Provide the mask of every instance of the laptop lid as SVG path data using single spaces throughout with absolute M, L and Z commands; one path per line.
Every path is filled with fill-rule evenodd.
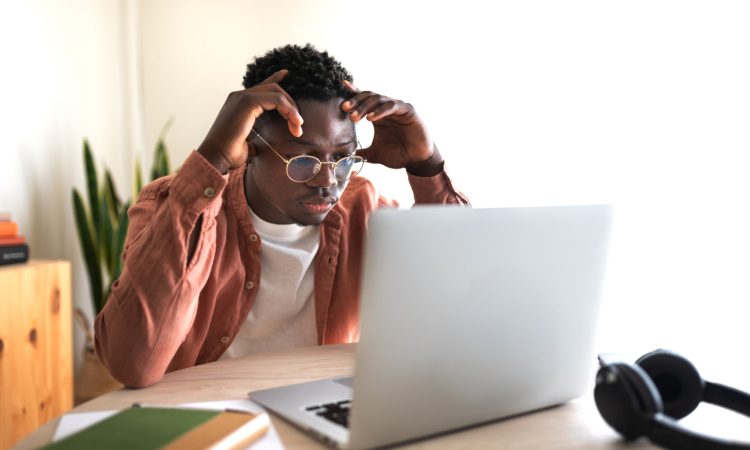
M 361 334 L 358 346 L 349 445 L 354 448 L 368 448 L 425 436 L 558 404 L 582 395 L 590 380 L 594 358 L 593 343 L 604 267 L 611 208 L 604 206 L 569 207 L 478 209 L 446 207 L 416 207 L 410 210 L 379 209 L 371 217 L 366 244 L 360 312 Z

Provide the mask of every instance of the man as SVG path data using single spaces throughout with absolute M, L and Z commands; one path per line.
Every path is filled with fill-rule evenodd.
M 248 64 L 242 90 L 230 94 L 201 146 L 187 158 L 178 173 L 155 181 L 144 188 L 131 211 L 122 273 L 95 324 L 96 351 L 113 376 L 128 387 L 143 387 L 159 381 L 165 372 L 244 354 L 308 345 L 352 342 L 358 339 L 358 300 L 363 244 L 368 215 L 373 209 L 397 204 L 378 195 L 370 182 L 356 175 L 366 161 L 406 171 L 417 203 L 468 204 L 465 198 L 454 190 L 443 168 L 443 160 L 430 139 L 425 126 L 410 104 L 367 91 L 361 92 L 352 83 L 352 76 L 333 58 L 309 45 L 277 48 Z M 364 119 L 372 121 L 375 131 L 371 147 L 358 150 L 354 124 Z

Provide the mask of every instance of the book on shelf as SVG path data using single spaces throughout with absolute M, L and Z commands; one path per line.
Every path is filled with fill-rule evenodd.
M 28 244 L 23 236 L 19 235 L 19 228 L 17 223 L 11 220 L 11 215 L 7 212 L 0 212 L 0 265 L 3 265 L 26 262 L 29 258 L 29 248 Z
M 29 247 L 26 243 L 18 245 L 0 245 L 0 265 L 19 263 L 26 262 L 29 258 Z
M 20 235 L 15 235 L 17 236 L 7 237 L 0 237 L 0 246 L 4 246 L 19 245 L 25 244 L 26 242 L 24 237 Z
M 0 237 L 12 237 L 18 235 L 18 224 L 12 221 L 8 220 L 6 221 L 0 221 Z
M 44 450 L 131 449 L 148 450 L 153 449 L 180 450 L 209 449 L 244 449 L 264 435 L 270 426 L 267 414 L 254 414 L 247 411 L 195 409 L 172 407 L 145 407 L 135 406 L 123 410 L 74 434 L 43 447 Z

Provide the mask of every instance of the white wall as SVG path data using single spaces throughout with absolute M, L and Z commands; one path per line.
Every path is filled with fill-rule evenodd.
M 478 206 L 536 205 L 603 202 L 614 203 L 617 212 L 599 344 L 600 349 L 642 352 L 659 345 L 679 349 L 717 369 L 737 364 L 716 349 L 742 350 L 750 335 L 744 325 L 748 311 L 750 264 L 750 181 L 745 156 L 750 146 L 750 5 L 745 2 L 644 1 L 622 2 L 577 1 L 483 2 L 314 2 L 180 1 L 156 1 L 142 2 L 143 80 L 147 140 L 152 143 L 165 120 L 172 115 L 176 120 L 167 140 L 176 161 L 198 146 L 229 91 L 239 89 L 245 65 L 254 56 L 281 44 L 310 42 L 335 54 L 354 73 L 356 85 L 410 101 L 426 119 L 456 182 Z M 410 196 L 402 175 L 367 167 L 365 174 L 376 179 L 383 190 L 408 204 Z
M 120 189 L 129 192 L 132 155 L 127 131 L 123 51 L 122 6 L 119 1 L 77 0 L 73 1 L 45 1 L 3 2 L 0 12 L 0 39 L 2 62 L 0 74 L 0 126 L 2 165 L 0 169 L 0 211 L 9 211 L 29 241 L 33 258 L 60 258 L 72 261 L 74 302 L 87 311 L 91 310 L 88 281 L 82 261 L 72 218 L 71 191 L 73 186 L 84 189 L 82 142 L 85 136 L 89 139 L 98 163 L 109 166 Z M 76 332 L 74 354 L 79 362 L 82 348 L 82 333 Z

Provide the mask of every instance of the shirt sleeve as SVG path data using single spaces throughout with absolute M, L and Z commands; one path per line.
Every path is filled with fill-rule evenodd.
M 95 340 L 97 354 L 115 379 L 130 387 L 144 387 L 160 380 L 192 325 L 197 310 L 199 294 L 208 279 L 216 246 L 215 222 L 222 205 L 222 194 L 228 182 L 228 175 L 223 175 L 198 153 L 193 151 L 176 175 L 157 180 L 144 188 L 135 204 L 128 210 L 129 224 L 123 256 L 124 264 L 122 273 L 113 286 L 107 302 L 95 320 Z M 204 218 L 194 254 L 188 265 L 188 241 L 201 214 Z

